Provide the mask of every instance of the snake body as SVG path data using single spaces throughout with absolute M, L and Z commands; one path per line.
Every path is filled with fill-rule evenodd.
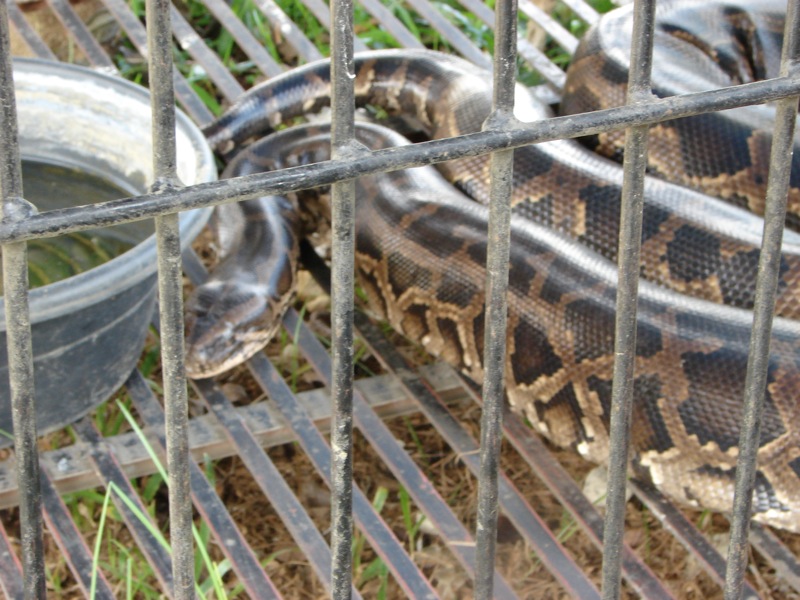
M 753 277 L 762 222 L 751 214 L 684 187 L 648 177 L 643 242 L 643 277 L 639 307 L 632 468 L 679 501 L 720 511 L 730 510 L 751 316 Z M 507 381 L 510 406 L 558 445 L 574 447 L 589 459 L 602 463 L 607 457 L 614 326 L 615 270 L 621 178 L 620 168 L 571 141 L 559 141 L 515 150 L 515 186 L 510 279 Z M 468 201 L 430 167 L 359 180 L 357 272 L 372 309 L 398 329 L 478 382 L 482 380 L 483 306 L 487 214 L 480 204 Z M 299 223 L 282 200 L 262 199 L 227 208 L 232 243 L 220 273 L 189 302 L 188 370 L 193 377 L 212 376 L 247 358 L 265 344 L 276 322 L 267 323 L 253 307 L 263 305 L 274 317 L 289 300 L 293 276 L 263 268 L 281 262 L 291 268 L 296 263 Z M 800 533 L 800 368 L 797 279 L 800 237 L 787 230 L 771 357 L 753 508 L 755 518 Z M 458 59 L 426 51 L 385 51 L 356 57 L 356 100 L 404 117 L 434 138 L 478 131 L 489 112 L 491 96 L 485 73 Z M 329 98 L 328 64 L 314 63 L 257 86 L 206 131 L 211 143 L 223 154 L 299 115 L 318 110 Z M 325 158 L 325 137 L 291 129 L 246 148 L 227 169 L 228 177 Z M 480 203 L 488 197 L 487 158 L 476 158 L 443 165 L 447 179 Z M 717 194 L 757 209 L 760 181 L 738 187 L 738 173 L 709 177 L 711 166 L 704 171 L 718 188 L 725 179 L 734 187 Z M 358 137 L 371 149 L 404 142 L 389 132 L 362 126 Z M 518 118 L 525 120 L 548 117 L 548 112 L 520 89 L 517 95 Z M 738 145 L 739 149 L 760 148 L 768 133 L 735 125 L 733 131 L 759 143 Z M 583 74 L 567 83 L 572 88 L 589 78 L 587 65 L 576 62 Z M 739 4 L 709 2 L 713 9 L 741 8 Z M 774 2 L 763 2 L 758 12 L 772 16 Z M 702 177 L 683 182 L 699 188 Z M 652 169 L 664 175 L 664 159 Z M 266 211 L 282 217 L 276 225 Z M 674 2 L 675 11 L 689 3 Z M 255 229 L 242 235 L 244 224 Z

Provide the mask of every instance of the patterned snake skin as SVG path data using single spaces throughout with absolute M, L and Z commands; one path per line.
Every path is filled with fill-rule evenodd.
M 684 186 L 699 188 L 756 211 L 763 203 L 770 132 L 769 117 L 747 108 L 744 115 L 716 114 L 654 127 L 652 173 L 680 179 L 682 187 L 651 176 L 646 181 L 641 284 L 636 368 L 632 469 L 678 501 L 719 511 L 730 510 L 749 334 L 761 220 L 749 212 Z M 606 461 L 613 353 L 614 309 L 621 167 L 569 140 L 521 148 L 515 152 L 507 369 L 509 403 L 554 443 L 575 448 L 592 461 Z M 447 183 L 432 167 L 365 178 L 358 182 L 357 272 L 373 311 L 478 382 L 482 379 L 483 306 L 486 242 L 487 157 L 441 164 Z M 292 295 L 301 222 L 288 199 L 266 198 L 222 207 L 218 219 L 226 256 L 207 284 L 188 301 L 187 370 L 192 377 L 211 377 L 247 359 L 267 343 Z M 735 2 L 706 2 L 704 17 L 688 19 L 685 10 L 699 7 L 697 2 L 663 3 L 660 15 L 654 88 L 663 95 L 732 84 L 777 73 L 782 3 L 768 0 L 752 11 Z M 773 339 L 753 510 L 756 519 L 800 533 L 800 331 L 799 314 L 800 235 L 786 230 Z M 479 130 L 490 109 L 489 76 L 460 59 L 425 51 L 382 51 L 355 58 L 357 104 L 376 105 L 437 139 Z M 317 112 L 329 99 L 328 65 L 323 61 L 297 69 L 253 89 L 205 132 L 214 148 L 226 155 L 299 115 Z M 568 77 L 566 111 L 583 111 L 599 96 L 619 104 L 620 69 L 625 69 L 620 31 L 630 30 L 630 16 L 621 10 L 604 19 L 587 37 Z M 225 172 L 232 176 L 327 159 L 327 133 L 291 128 L 241 150 Z M 366 125 L 358 127 L 359 140 L 372 149 L 405 143 L 403 138 L 385 129 Z M 527 122 L 550 114 L 521 88 L 517 95 L 517 117 Z M 797 226 L 800 170 L 795 152 L 788 226 Z M 689 58 L 692 88 L 665 86 Z M 608 135 L 589 140 L 606 154 L 618 154 L 619 135 Z M 737 75 L 723 81 L 720 69 L 736 62 Z M 722 26 L 735 40 L 716 33 Z M 600 82 L 613 90 L 603 96 Z

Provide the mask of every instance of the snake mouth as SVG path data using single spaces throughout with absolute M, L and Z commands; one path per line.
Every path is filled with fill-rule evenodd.
M 197 288 L 186 304 L 186 351 L 185 362 L 187 375 L 193 379 L 210 378 L 225 372 L 243 363 L 266 346 L 280 326 L 280 311 L 276 311 L 274 303 L 269 300 L 258 286 L 239 284 L 235 286 L 211 281 Z

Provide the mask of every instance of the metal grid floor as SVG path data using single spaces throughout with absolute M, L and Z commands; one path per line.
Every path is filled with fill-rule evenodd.
M 269 401 L 236 409 L 220 387 L 208 380 L 194 383 L 209 415 L 191 421 L 193 449 L 198 457 L 239 456 L 305 555 L 324 588 L 330 589 L 330 551 L 321 533 L 262 447 L 296 440 L 325 482 L 329 482 L 330 448 L 325 436 L 326 406 L 314 393 L 294 394 L 265 357 L 259 354 L 247 366 Z M 420 410 L 473 474 L 478 472 L 477 442 L 447 407 L 452 398 L 477 398 L 469 386 L 442 364 L 420 370 L 409 364 L 367 317 L 356 315 L 356 330 L 390 375 L 364 380 L 354 396 L 356 427 L 415 502 L 467 575 L 476 572 L 473 536 L 381 420 L 388 416 Z M 134 434 L 104 440 L 88 418 L 75 425 L 78 444 L 43 454 L 42 487 L 46 526 L 65 557 L 77 583 L 86 595 L 91 587 L 91 553 L 58 493 L 116 484 L 131 498 L 138 499 L 127 478 L 154 472 L 154 466 Z M 503 513 L 569 596 L 599 598 L 596 579 L 584 572 L 536 511 L 534 499 L 526 498 L 507 477 L 500 477 L 500 505 Z M 291 590 L 277 590 L 261 566 L 257 555 L 198 466 L 191 469 L 193 504 L 207 524 L 249 598 L 268 598 L 291 594 Z M 601 548 L 603 518 L 548 449 L 516 416 L 505 415 L 505 435 L 534 476 L 541 478 L 595 547 Z M 408 598 L 437 597 L 437 592 L 362 492 L 354 494 L 354 517 L 358 527 Z M 677 508 L 644 483 L 632 482 L 633 492 L 693 556 L 714 582 L 723 585 L 726 564 L 718 551 Z M 174 6 L 172 20 L 174 40 L 188 53 L 225 99 L 231 102 L 244 91 L 240 83 Z M 82 59 L 100 71 L 119 72 L 90 28 L 66 0 L 41 1 L 64 27 Z M 283 70 L 222 0 L 204 0 L 204 4 L 262 74 L 269 77 Z M 786 584 L 785 594 L 800 593 L 800 563 L 771 531 L 754 524 L 751 544 Z M 681 593 L 658 579 L 642 557 L 626 545 L 623 554 L 623 576 L 631 592 L 649 598 L 679 597 Z M 455 51 L 479 65 L 490 66 L 490 59 L 427 0 L 409 0 L 408 5 L 440 32 Z M 117 507 L 164 590 L 172 586 L 171 558 L 124 503 Z M 254 4 L 304 62 L 321 58 L 314 45 L 272 0 L 255 0 Z M 137 412 L 156 441 L 163 445 L 163 409 L 140 373 L 133 373 L 126 386 Z M 325 349 L 295 312 L 289 312 L 284 325 L 321 380 L 330 383 L 330 359 Z M 558 99 L 565 73 L 531 42 L 520 40 L 519 55 L 544 77 L 535 92 L 546 101 Z M 5 527 L 0 528 L 0 586 L 8 598 L 22 598 L 21 567 Z M 101 0 L 105 8 L 141 55 L 145 55 L 146 37 L 141 21 L 123 0 Z M 361 4 L 403 47 L 421 46 L 402 23 L 378 0 L 365 0 Z M 33 7 L 12 3 L 8 6 L 13 25 L 34 56 L 56 58 L 29 23 L 24 13 Z M 545 28 L 556 44 L 571 54 L 577 40 L 531 1 L 519 2 L 525 17 Z M 213 118 L 186 78 L 175 70 L 174 81 L 179 104 L 202 126 Z M 0 508 L 14 506 L 18 491 L 12 458 L 0 463 Z M 563 0 L 583 22 L 593 23 L 598 15 L 582 0 Z M 185 255 L 184 270 L 195 284 L 206 276 L 196 255 Z M 484 4 L 468 0 L 460 3 L 491 28 L 494 16 Z M 496 594 L 503 598 L 515 598 L 514 583 L 496 572 Z M 304 3 L 322 24 L 331 22 L 327 5 L 315 0 Z M 305 253 L 306 265 L 324 282 L 325 270 L 313 253 Z M 115 598 L 111 585 L 101 576 L 97 584 L 96 597 Z M 768 592 L 746 583 L 746 596 Z M 366 49 L 357 39 L 356 50 Z

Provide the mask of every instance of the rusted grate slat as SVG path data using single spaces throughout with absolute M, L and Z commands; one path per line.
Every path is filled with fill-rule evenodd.
M 195 462 L 190 462 L 191 493 L 195 507 L 210 526 L 219 547 L 240 577 L 240 581 L 252 598 L 280 598 L 280 594 L 266 574 L 259 563 L 255 553 L 245 539 L 212 486 Z M 164 420 L 163 410 L 144 379 L 138 371 L 134 371 L 126 383 L 126 387 L 137 411 L 155 437 L 159 453 L 162 457 L 165 451 Z
M 91 460 L 100 478 L 106 485 L 107 491 L 111 483 L 138 509 L 138 515 L 133 512 L 127 503 L 123 501 L 117 493 L 111 493 L 111 497 L 131 534 L 150 565 L 162 589 L 171 592 L 172 588 L 172 573 L 171 558 L 166 548 L 155 539 L 141 519 L 140 515 L 148 515 L 147 510 L 125 474 L 117 458 L 104 443 L 104 439 L 88 416 L 74 424 L 73 429 L 80 437 L 91 445 Z
M 354 416 L 357 426 L 411 496 L 417 505 L 435 525 L 443 539 L 467 572 L 473 574 L 476 562 L 474 542 L 470 534 L 453 514 L 445 502 L 424 475 L 403 450 L 380 419 L 374 413 L 357 391 L 354 395 Z M 300 325 L 294 312 L 290 310 L 285 320 L 286 329 L 293 335 L 297 335 L 295 341 L 322 380 L 329 384 L 331 376 L 330 358 L 320 343 L 307 328 Z M 495 584 L 495 595 L 499 598 L 515 598 L 508 583 L 497 573 Z
M 114 595 L 103 573 L 99 570 L 94 568 L 92 552 L 87 545 L 71 516 L 66 506 L 47 475 L 43 474 L 41 478 L 41 488 L 44 517 L 50 533 L 63 554 L 72 573 L 85 596 L 89 598 L 93 583 L 92 574 L 97 575 L 94 585 L 95 598 L 106 600 L 114 600 Z
M 14 28 L 21 36 L 30 50 L 37 56 L 46 60 L 57 60 L 55 55 L 29 23 L 16 3 L 13 2 L 8 4 L 9 17 L 10 21 Z

